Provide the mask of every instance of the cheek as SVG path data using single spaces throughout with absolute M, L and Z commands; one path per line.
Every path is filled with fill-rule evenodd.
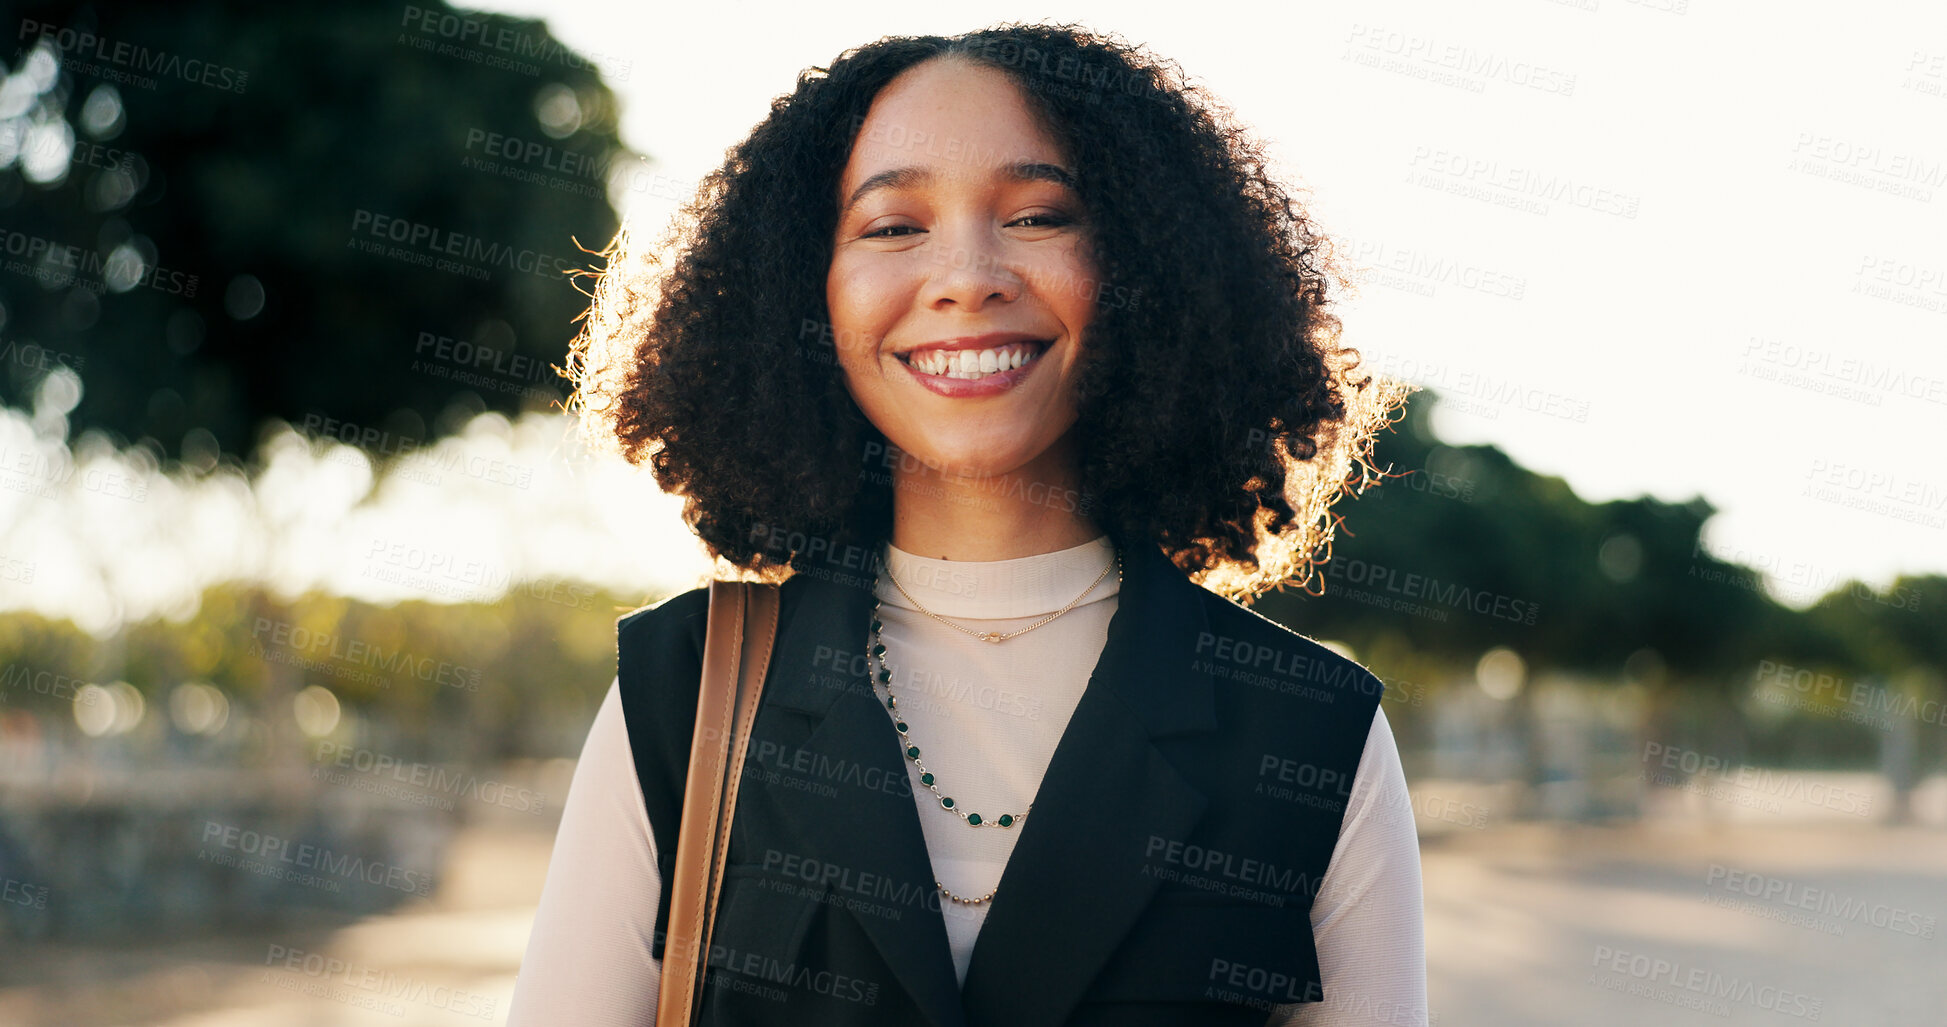
M 1071 330 L 1078 332 L 1089 323 L 1095 311 L 1094 290 L 1098 275 L 1095 263 L 1084 246 L 1079 245 L 1052 256 L 1037 269 L 1037 290 L 1043 303 Z
M 827 281 L 826 296 L 831 325 L 831 342 L 848 391 L 852 392 L 855 400 L 865 402 L 858 389 L 863 388 L 870 392 L 880 375 L 878 368 L 878 348 L 887 328 L 879 315 L 880 306 L 875 293 L 857 274 L 835 263 Z
M 827 306 L 831 316 L 835 342 L 842 352 L 870 355 L 874 351 L 900 310 L 899 284 L 880 269 L 854 263 L 835 262 L 827 279 Z
M 878 348 L 890 324 L 886 318 L 886 303 L 880 294 L 855 277 L 833 277 L 826 287 L 826 308 L 831 314 L 831 345 L 836 345 L 840 363 L 850 368 L 862 368 L 878 357 Z

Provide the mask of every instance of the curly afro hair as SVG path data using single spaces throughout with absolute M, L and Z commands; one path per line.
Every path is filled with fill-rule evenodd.
M 893 496 L 888 477 L 867 467 L 889 444 L 851 399 L 826 331 L 825 283 L 838 211 L 837 184 L 874 96 L 896 76 L 924 61 L 948 56 L 1002 70 L 1078 163 L 1076 186 L 1093 228 L 1101 280 L 1077 386 L 1080 508 L 1119 545 L 1155 544 L 1204 588 L 1245 602 L 1276 586 L 1311 583 L 1338 524 L 1330 505 L 1376 480 L 1368 461 L 1374 433 L 1391 422 L 1410 386 L 1358 371 L 1358 352 L 1339 345 L 1340 322 L 1327 308 L 1329 290 L 1345 287 L 1326 240 L 1267 168 L 1267 157 L 1226 108 L 1184 78 L 1181 68 L 1124 41 L 1070 25 L 1008 23 L 955 36 L 888 36 L 805 72 L 679 211 L 663 241 L 644 245 L 624 226 L 609 246 L 567 368 L 584 435 L 640 464 L 647 453 L 660 487 L 685 497 L 684 520 L 733 575 L 775 580 L 808 565 L 807 549 L 875 545 L 889 536 Z

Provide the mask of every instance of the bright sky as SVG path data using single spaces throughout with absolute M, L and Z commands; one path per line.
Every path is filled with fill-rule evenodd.
M 1143 43 L 1175 61 L 1258 130 L 1292 183 L 1309 187 L 1314 217 L 1370 270 L 1363 293 L 1343 309 L 1349 337 L 1379 370 L 1443 390 L 1448 440 L 1493 443 L 1595 501 L 1649 494 L 1674 502 L 1702 494 L 1721 510 L 1708 537 L 1718 555 L 1770 572 L 1774 594 L 1799 604 L 1852 577 L 1883 586 L 1898 573 L 1947 570 L 1947 132 L 1947 13 L 1800 12 L 1699 0 L 1505 0 L 1492 24 L 1428 3 L 1300 5 L 1243 14 L 1243 8 L 1067 4 L 1055 16 Z M 241 578 L 380 601 L 413 596 L 490 600 L 525 581 L 557 579 L 649 595 L 693 584 L 710 566 L 678 515 L 680 502 L 617 458 L 585 459 L 561 417 L 480 418 L 429 453 L 380 469 L 354 450 L 279 436 L 260 480 L 220 474 L 202 482 L 159 474 L 145 451 L 63 441 L 83 383 L 57 373 L 43 383 L 32 411 L 0 411 L 0 608 L 33 607 L 100 632 L 159 612 L 188 617 L 202 584 Z M 625 141 L 654 158 L 652 188 L 619 196 L 650 229 L 808 67 L 887 33 L 952 32 L 1046 13 L 985 5 L 975 20 L 883 5 L 810 12 L 781 4 L 647 5 L 592 1 L 542 12 L 565 42 L 598 58 L 623 98 Z M 518 469 L 513 484 L 475 467 Z
M 1101 2 L 987 3 L 960 13 L 901 4 L 494 2 L 484 7 L 546 18 L 559 38 L 599 55 L 624 103 L 624 139 L 675 181 L 692 182 L 716 164 L 806 67 L 885 34 L 961 31 L 1006 20 L 1063 20 L 1118 34 L 1175 60 L 1268 140 L 1289 180 L 1311 188 L 1314 215 L 1374 272 L 1345 314 L 1349 335 L 1382 369 L 1445 391 L 1449 439 L 1497 444 L 1528 466 L 1565 477 L 1584 498 L 1705 496 L 1720 509 L 1709 542 L 1719 554 L 1774 571 L 1786 592 L 1804 594 L 1851 575 L 1881 584 L 1899 572 L 1947 569 L 1947 148 L 1947 8 L 1912 3 L 1883 9 L 1675 0 L 1206 4 Z M 635 218 L 660 223 L 671 206 L 659 189 L 630 197 Z

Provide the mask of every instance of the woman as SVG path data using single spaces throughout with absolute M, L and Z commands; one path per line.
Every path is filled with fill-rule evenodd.
M 1350 484 L 1400 388 L 1355 374 L 1327 310 L 1324 246 L 1237 127 L 1207 98 L 1139 49 L 1068 26 L 1003 26 L 955 37 L 886 38 L 806 73 L 707 182 L 666 246 L 647 250 L 618 237 L 574 361 L 585 418 L 686 499 L 686 519 L 718 558 L 783 586 L 780 628 L 736 812 L 699 1022 L 713 1024 L 1424 1024 L 1418 847 L 1377 679 L 1354 662 L 1231 601 L 1308 575 L 1329 534 L 1328 503 Z M 651 1023 L 705 627 L 707 589 L 696 588 L 619 620 L 617 672 L 576 771 L 509 1019 L 514 1025 Z

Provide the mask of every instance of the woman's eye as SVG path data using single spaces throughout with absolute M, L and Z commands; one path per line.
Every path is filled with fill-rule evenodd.
M 1032 228 L 1050 228 L 1061 227 L 1073 223 L 1073 219 L 1056 212 L 1049 212 L 1021 216 L 1008 224 L 1013 225 L 1021 225 Z M 889 225 L 863 234 L 860 238 L 897 238 L 908 232 L 924 232 L 923 228 L 911 225 Z

